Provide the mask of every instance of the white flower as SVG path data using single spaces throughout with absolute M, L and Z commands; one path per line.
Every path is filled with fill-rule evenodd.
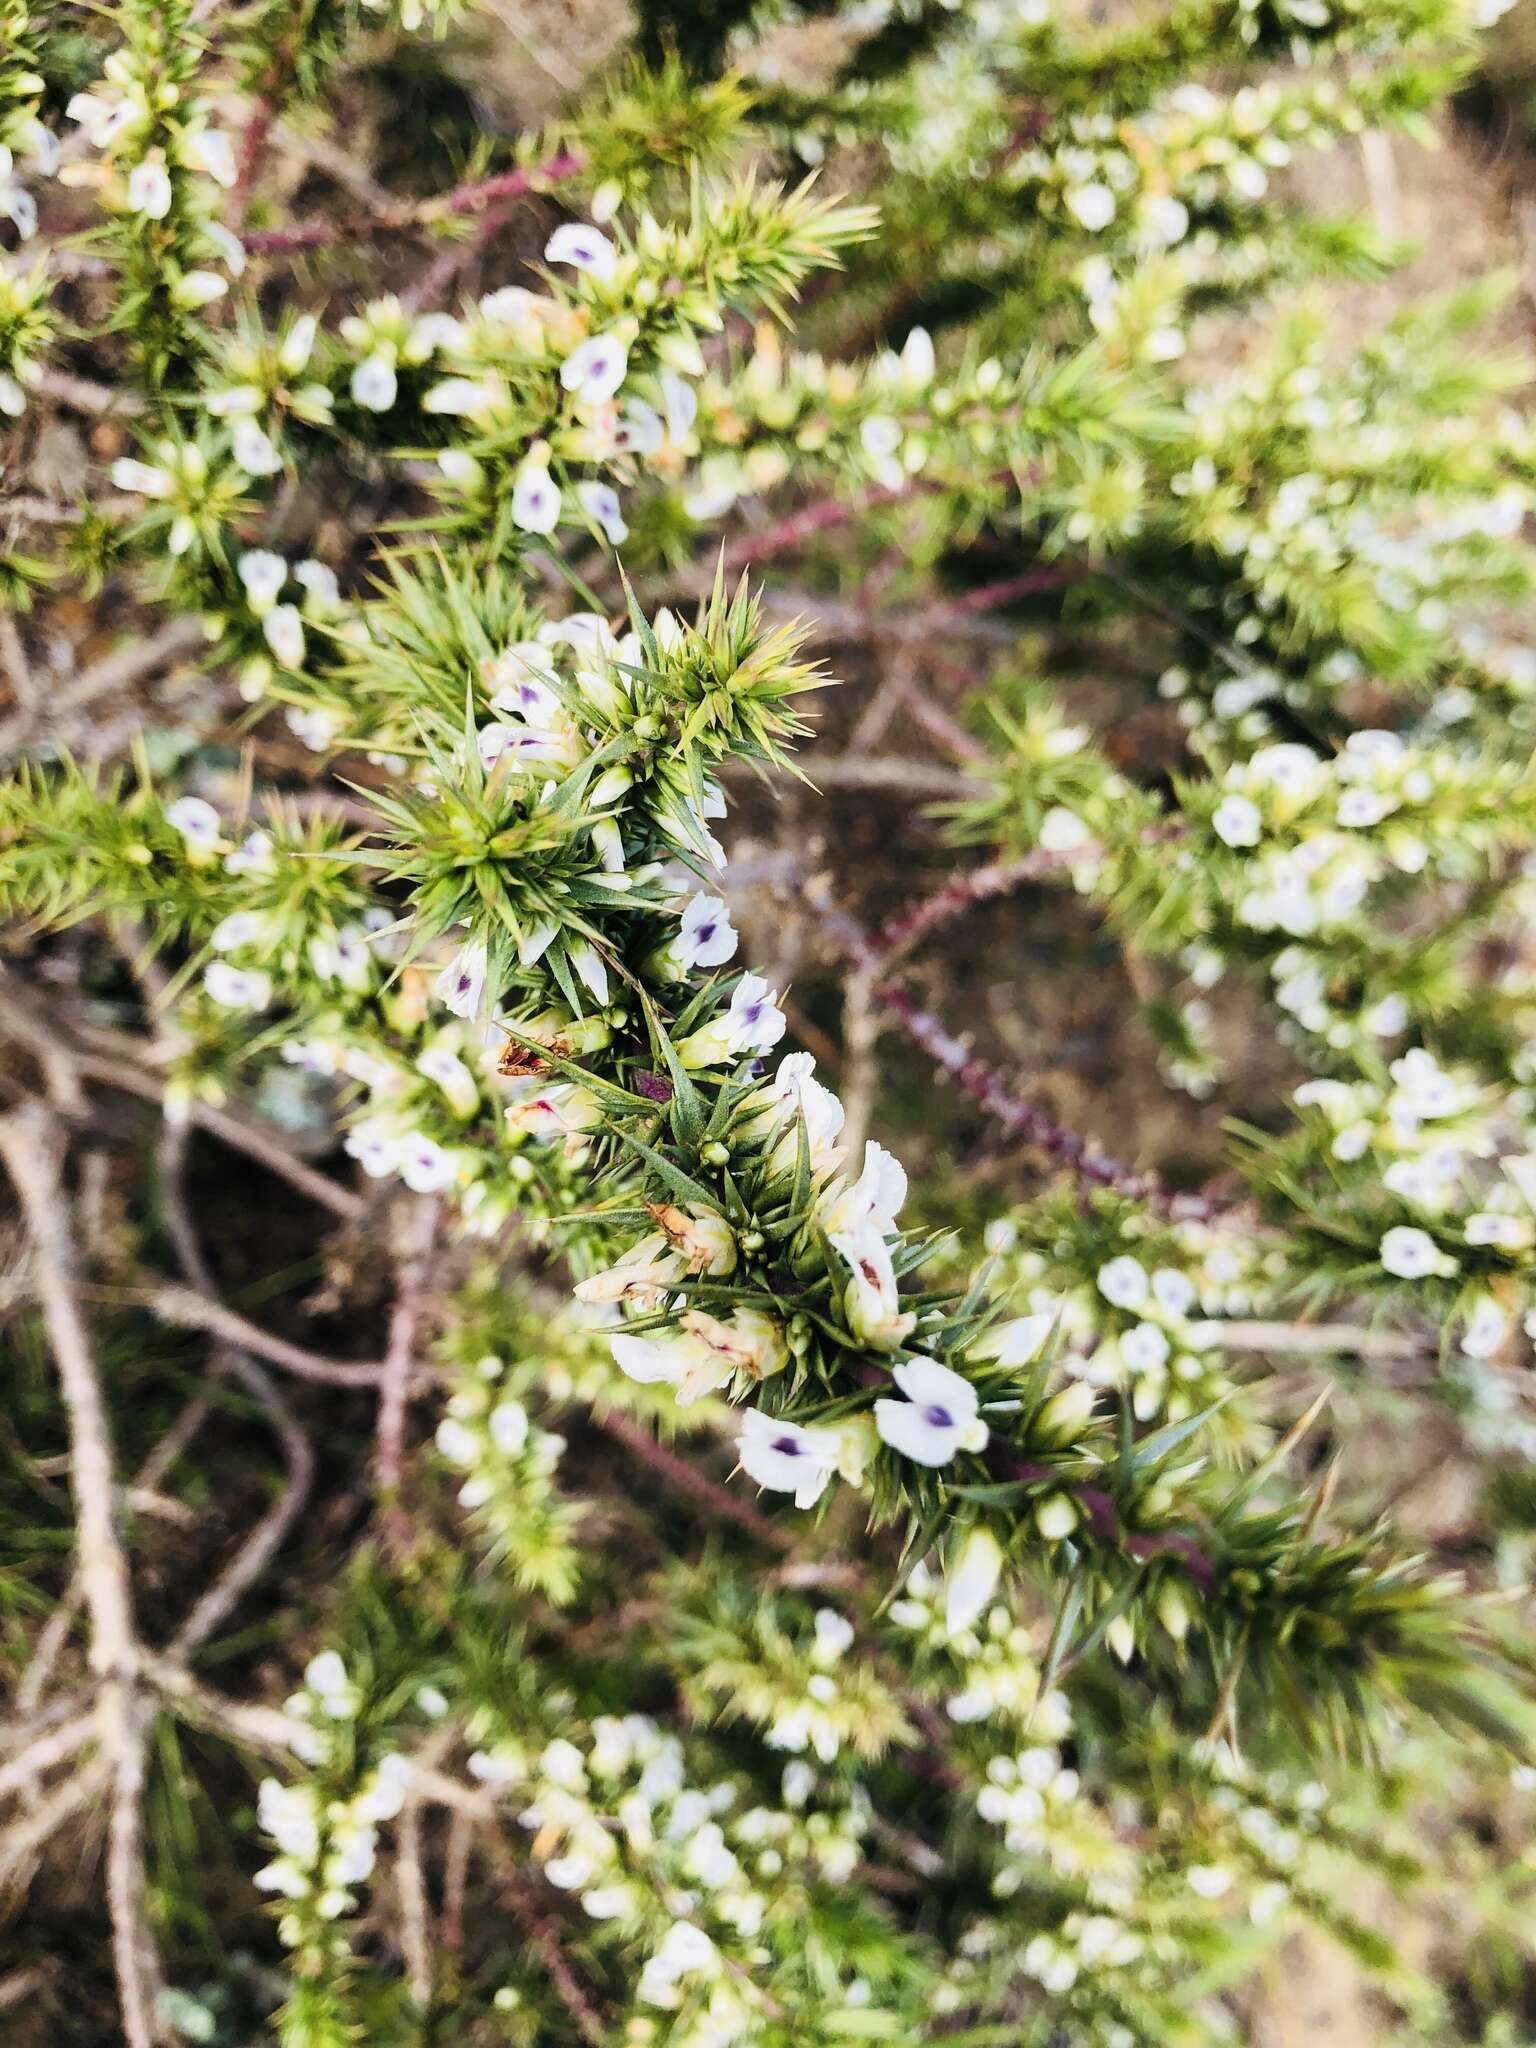
M 392 355 L 376 352 L 355 367 L 350 378 L 350 396 L 359 407 L 376 412 L 386 412 L 394 406 L 398 393 L 398 383 Z
M 1342 827 L 1354 829 L 1368 829 L 1381 822 L 1398 807 L 1399 801 L 1395 796 L 1377 791 L 1351 787 L 1340 794 L 1337 810 L 1337 822 Z
M 1387 1272 L 1397 1277 L 1410 1280 L 1436 1275 L 1447 1276 L 1457 1271 L 1457 1261 L 1442 1253 L 1431 1236 L 1419 1227 L 1397 1226 L 1385 1232 L 1379 1247 L 1380 1263 Z
M 550 238 L 544 252 L 546 262 L 553 264 L 563 263 L 605 279 L 611 275 L 616 265 L 617 254 L 611 241 L 596 228 L 578 223 L 567 223 L 558 228 Z
M 204 988 L 209 998 L 223 1007 L 238 1010 L 261 1010 L 267 1006 L 272 996 L 271 977 L 261 970 L 237 968 L 227 961 L 219 960 L 210 963 L 204 972 Z
M 461 948 L 439 975 L 434 988 L 435 995 L 454 1015 L 473 1019 L 479 1012 L 484 998 L 488 968 L 487 949 L 483 943 L 471 942 Z
M 990 1360 L 1012 1368 L 1030 1363 L 1040 1355 L 1057 1325 L 1057 1315 L 1050 1310 L 1009 1319 L 987 1332 L 970 1346 L 969 1355 L 981 1360 Z
M 218 129 L 200 129 L 183 135 L 180 147 L 183 161 L 193 169 L 201 171 L 227 190 L 236 185 L 238 173 L 235 155 L 230 136 Z
M 184 795 L 166 807 L 166 822 L 178 832 L 191 848 L 209 851 L 218 845 L 222 829 L 221 821 L 214 807 L 203 799 Z
M 156 151 L 134 167 L 127 180 L 127 199 L 130 209 L 152 220 L 163 220 L 169 212 L 173 199 L 173 187 L 161 153 Z
M 228 281 L 214 272 L 204 269 L 194 269 L 183 274 L 171 285 L 171 296 L 176 305 L 186 310 L 194 310 L 224 297 L 228 290 Z
M 815 1079 L 813 1054 L 797 1053 L 783 1057 L 771 1081 L 763 1086 L 756 1099 L 766 1105 L 752 1116 L 748 1132 L 755 1137 L 778 1136 L 770 1156 L 779 1171 L 791 1169 L 797 1156 L 799 1140 L 798 1125 L 803 1117 L 812 1168 L 821 1171 L 835 1164 L 842 1154 L 836 1142 L 844 1121 L 844 1109 L 837 1096 Z
M 296 564 L 293 571 L 295 579 L 308 593 L 310 610 L 325 613 L 333 611 L 339 607 L 340 599 L 339 585 L 336 572 L 327 565 L 311 558 L 304 558 Z
M 352 1691 L 343 1660 L 334 1650 L 318 1653 L 306 1666 L 304 1677 L 306 1686 L 325 1702 L 342 1701 L 350 1703 Z
M 400 1177 L 412 1191 L 425 1194 L 440 1191 L 453 1183 L 457 1176 L 457 1164 L 452 1155 L 425 1134 L 412 1132 L 402 1141 L 397 1168 Z
M 853 1185 L 834 1182 L 818 1207 L 818 1220 L 829 1237 L 855 1237 L 870 1234 L 883 1239 L 892 1232 L 908 1191 L 907 1176 L 899 1161 L 875 1141 L 866 1141 L 862 1171 Z
M 240 847 L 227 854 L 224 861 L 224 869 L 231 874 L 258 873 L 270 872 L 272 867 L 272 843 L 269 834 L 258 830 L 249 834 Z
M 1188 1275 L 1176 1268 L 1162 1267 L 1154 1270 L 1151 1279 L 1151 1289 L 1156 1302 L 1167 1314 L 1178 1317 L 1186 1316 L 1197 1300 L 1197 1289 Z
M 1484 1211 L 1468 1216 L 1464 1229 L 1466 1243 L 1475 1246 L 1489 1246 L 1504 1250 L 1518 1250 L 1526 1248 L 1531 1242 L 1532 1233 L 1529 1221 L 1496 1211 Z
M 592 480 L 577 484 L 575 493 L 579 504 L 613 545 L 618 546 L 628 538 L 629 530 L 623 517 L 621 502 L 617 493 L 611 486 L 600 481 Z
M 889 1248 L 872 1230 L 858 1234 L 832 1236 L 829 1242 L 850 1267 L 851 1278 L 844 1292 L 843 1307 L 850 1332 L 862 1343 L 877 1349 L 891 1349 L 900 1344 L 915 1325 L 915 1314 L 901 1311 L 899 1291 Z
M 110 472 L 111 480 L 118 489 L 153 498 L 167 498 L 175 489 L 175 479 L 168 471 L 133 458 L 124 457 L 114 460 Z
M 1154 1324 L 1144 1322 L 1123 1333 L 1119 1339 L 1119 1350 L 1128 1367 L 1135 1373 L 1156 1372 L 1165 1364 L 1170 1353 L 1169 1339 L 1163 1330 Z
M 592 335 L 576 347 L 561 366 L 560 381 L 564 389 L 577 395 L 584 401 L 600 403 L 613 397 L 623 384 L 628 365 L 628 349 L 615 333 Z
M 876 1430 L 884 1443 L 924 1466 L 935 1468 L 948 1464 L 960 1449 L 979 1451 L 985 1446 L 990 1432 L 979 1416 L 976 1390 L 961 1375 L 929 1358 L 918 1357 L 895 1367 L 892 1375 L 906 1400 L 877 1399 L 874 1409 Z
M 778 1006 L 776 994 L 760 976 L 744 975 L 733 992 L 725 1020 L 732 1057 L 768 1052 L 782 1037 L 787 1027 L 786 1019 Z
M 610 994 L 609 979 L 606 964 L 593 946 L 586 940 L 567 945 L 567 954 L 571 967 L 599 1005 L 607 1005 Z
M 277 660 L 286 668 L 297 670 L 303 666 L 306 649 L 305 634 L 301 616 L 296 606 L 286 603 L 275 606 L 262 620 L 263 636 Z
M 1122 1255 L 1107 1263 L 1097 1274 L 1097 1285 L 1104 1298 L 1114 1306 L 1134 1311 L 1142 1307 L 1149 1294 L 1149 1280 L 1145 1269 L 1138 1260 L 1129 1255 Z
M 700 892 L 694 895 L 683 909 L 676 946 L 679 961 L 686 970 L 721 965 L 733 957 L 737 945 L 737 935 L 731 923 L 728 907 L 720 898 Z
M 1189 216 L 1187 208 L 1180 200 L 1170 194 L 1148 194 L 1141 201 L 1138 209 L 1141 222 L 1151 240 L 1159 246 L 1171 247 L 1183 239 L 1189 228 Z
M 1042 818 L 1038 838 L 1041 849 L 1048 852 L 1064 854 L 1074 852 L 1091 843 L 1091 833 L 1082 818 L 1068 808 L 1058 805 L 1050 808 Z
M 372 978 L 372 958 L 366 933 L 360 925 L 354 923 L 328 933 L 318 932 L 310 939 L 307 950 L 310 963 L 317 977 L 323 981 L 334 981 L 354 991 L 367 990 Z
M 1461 1349 L 1469 1358 L 1485 1359 L 1494 1356 L 1505 1341 L 1509 1328 L 1508 1317 L 1494 1300 L 1485 1296 L 1477 1304 L 1468 1320 L 1461 1339 Z
M 422 409 L 429 414 L 455 416 L 478 420 L 491 416 L 505 403 L 506 389 L 494 375 L 488 373 L 478 379 L 455 377 L 445 379 L 431 388 L 422 399 Z
M 304 369 L 312 352 L 318 329 L 318 317 L 313 314 L 304 314 L 297 319 L 282 340 L 278 352 L 279 367 L 289 376 L 296 375 Z
M 547 534 L 554 530 L 561 513 L 561 494 L 548 469 L 542 464 L 529 462 L 520 471 L 514 489 L 511 509 L 514 523 L 524 531 Z
M 281 457 L 271 439 L 257 421 L 246 417 L 238 421 L 232 430 L 231 449 L 234 461 L 252 477 L 262 477 L 274 474 L 282 467 Z
M 253 611 L 260 617 L 275 603 L 288 577 L 288 564 L 284 557 L 274 552 L 259 549 L 242 552 L 237 563 L 237 572 Z
M 228 914 L 213 931 L 210 943 L 219 952 L 238 951 L 263 942 L 267 932 L 267 918 L 257 911 L 241 911 Z
M 1099 232 L 1110 224 L 1116 214 L 1116 201 L 1108 186 L 1097 182 L 1070 189 L 1065 196 L 1067 208 L 1084 228 L 1091 232 Z
M 558 1083 L 541 1088 L 535 1085 L 508 1105 L 504 1116 L 508 1129 L 542 1141 L 562 1139 L 570 1152 L 579 1146 L 582 1134 L 595 1126 L 601 1119 L 601 1107 L 596 1097 L 578 1085 Z
M 463 1423 L 452 1417 L 447 1417 L 438 1425 L 435 1435 L 435 1444 L 441 1455 L 457 1466 L 468 1467 L 475 1463 L 479 1454 L 479 1444 L 474 1434 Z
M 818 1663 L 833 1662 L 840 1658 L 852 1645 L 855 1639 L 855 1630 L 847 1618 L 831 1608 L 820 1608 L 814 1616 L 814 1642 L 813 1657 Z
M 527 1445 L 530 1432 L 530 1421 L 527 1411 L 519 1401 L 508 1399 L 499 1403 L 491 1412 L 488 1423 L 489 1432 L 498 1449 L 508 1456 L 518 1456 Z
M 1232 792 L 1221 800 L 1212 816 L 1212 826 L 1216 833 L 1229 847 L 1240 848 L 1257 845 L 1262 833 L 1262 817 L 1256 805 L 1246 797 Z
M 66 117 L 81 126 L 94 149 L 105 150 L 119 133 L 136 118 L 135 105 L 113 86 L 104 84 L 97 92 L 82 91 L 73 95 L 66 108 Z
M 752 1409 L 744 1416 L 736 1445 L 742 1469 L 764 1489 L 793 1493 L 796 1507 L 807 1508 L 818 1500 L 838 1462 L 838 1438 L 834 1431 L 803 1427 Z

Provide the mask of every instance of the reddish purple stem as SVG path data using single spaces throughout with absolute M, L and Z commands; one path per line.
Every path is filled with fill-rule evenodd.
M 498 203 L 517 199 L 547 184 L 560 183 L 582 170 L 584 159 L 574 151 L 562 150 L 539 166 L 513 169 L 481 183 L 463 186 L 429 202 L 351 221 L 318 220 L 288 228 L 253 231 L 242 238 L 249 253 L 278 254 L 363 242 L 380 235 L 403 233 L 431 225 L 434 220 L 477 213 Z

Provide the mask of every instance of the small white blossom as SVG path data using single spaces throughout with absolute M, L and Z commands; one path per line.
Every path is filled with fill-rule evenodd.
M 1133 1311 L 1140 1309 L 1149 1297 L 1150 1285 L 1145 1268 L 1131 1255 L 1121 1255 L 1098 1270 L 1097 1283 L 1100 1293 L 1114 1306 Z
M 874 1408 L 876 1429 L 884 1443 L 920 1464 L 937 1468 L 950 1462 L 960 1449 L 978 1451 L 985 1447 L 990 1432 L 979 1416 L 977 1391 L 961 1375 L 931 1359 L 919 1357 L 894 1367 L 893 1376 L 905 1400 L 878 1399 Z
M 1457 1271 L 1457 1261 L 1440 1251 L 1433 1238 L 1425 1230 L 1412 1226 L 1396 1226 L 1386 1232 L 1379 1247 L 1380 1262 L 1385 1270 L 1396 1277 L 1411 1280 L 1433 1276 L 1447 1276 Z
M 736 1444 L 742 1469 L 764 1489 L 793 1493 L 796 1507 L 810 1507 L 819 1498 L 838 1463 L 838 1437 L 831 1430 L 806 1428 L 750 1409 L 744 1417 Z
M 737 935 L 731 923 L 728 907 L 722 899 L 700 892 L 690 899 L 682 913 L 676 947 L 680 962 L 686 970 L 721 965 L 733 957 L 737 946 Z
M 282 467 L 281 456 L 269 436 L 257 421 L 247 418 L 237 421 L 231 433 L 231 451 L 235 462 L 251 476 L 259 478 L 277 473 Z
M 553 264 L 568 264 L 577 269 L 589 271 L 603 280 L 612 275 L 618 257 L 613 243 L 596 228 L 578 223 L 566 223 L 557 229 L 547 242 L 544 253 L 546 262 Z
M 169 212 L 173 201 L 173 186 L 162 155 L 157 150 L 135 166 L 129 175 L 126 191 L 129 208 L 151 220 L 163 220 Z
M 218 845 L 222 831 L 222 823 L 215 808 L 204 799 L 186 795 L 166 806 L 165 819 L 183 838 L 190 848 L 210 851 Z
M 591 336 L 576 347 L 561 366 L 560 381 L 564 389 L 591 403 L 600 403 L 613 397 L 623 384 L 628 364 L 628 352 L 625 345 L 616 335 L 609 333 Z
M 351 398 L 361 408 L 376 412 L 386 412 L 394 406 L 398 393 L 396 370 L 391 355 L 377 352 L 357 365 L 351 375 L 349 386 Z
M 225 960 L 210 962 L 204 973 L 204 989 L 210 999 L 221 1006 L 235 1010 L 262 1010 L 270 1003 L 272 996 L 271 977 L 262 970 L 238 968 Z
M 247 550 L 240 555 L 237 564 L 237 572 L 253 611 L 259 616 L 267 612 L 276 601 L 288 578 L 288 563 L 283 556 L 267 550 Z
M 1068 209 L 1082 226 L 1090 232 L 1100 232 L 1112 222 L 1117 210 L 1114 195 L 1105 184 L 1093 182 L 1067 191 L 1066 202 Z
M 628 538 L 629 530 L 624 518 L 618 493 L 609 485 L 600 481 L 592 480 L 577 484 L 575 493 L 578 503 L 614 546 L 619 546 Z
M 284 603 L 276 606 L 266 614 L 262 621 L 263 636 L 274 655 L 285 668 L 301 670 L 305 658 L 306 642 L 302 618 L 296 606 Z
M 514 523 L 524 531 L 545 534 L 552 532 L 559 521 L 561 510 L 561 493 L 547 467 L 531 462 L 523 465 L 514 487 L 511 510 Z
M 1212 817 L 1212 828 L 1229 847 L 1240 848 L 1257 845 L 1262 835 L 1262 817 L 1256 805 L 1247 797 L 1233 793 L 1226 795 L 1217 806 Z
M 434 991 L 438 1000 L 457 1016 L 472 1018 L 479 1014 L 484 997 L 488 970 L 487 949 L 482 943 L 474 942 L 462 947 L 438 978 Z

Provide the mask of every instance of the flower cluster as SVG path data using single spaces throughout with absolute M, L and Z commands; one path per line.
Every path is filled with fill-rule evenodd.
M 1255 1313 L 1276 1284 L 1263 1269 L 1267 1249 L 1247 1229 L 1186 1220 L 1160 1228 L 1140 1207 L 1108 1195 L 1078 1206 L 1063 1194 L 993 1223 L 987 1245 L 1001 1261 L 1011 1300 L 1026 1311 L 1017 1326 L 1039 1353 L 1049 1352 L 1057 1369 L 1078 1390 L 1101 1390 L 1127 1402 L 1137 1417 L 1177 1419 L 1213 1411 L 1232 1391 L 1221 1344 L 1221 1318 Z M 1220 1427 L 1232 1427 L 1235 1417 L 1223 1416 Z
M 63 183 L 89 189 L 116 228 L 123 270 L 118 320 L 135 338 L 151 375 L 159 376 L 173 355 L 190 347 L 197 311 L 224 297 L 245 267 L 244 245 L 219 218 L 225 193 L 236 183 L 237 165 L 232 137 L 213 121 L 210 101 L 197 89 L 201 50 L 190 0 L 176 0 L 160 10 L 126 9 L 123 14 L 124 43 L 107 58 L 100 80 L 71 97 L 66 112 L 92 153 L 75 157 L 60 173 Z
M 504 1746 L 481 1767 L 488 1781 L 511 1792 L 547 1882 L 578 1900 L 586 1916 L 644 1958 L 632 1990 L 636 2014 L 669 2013 L 668 2038 L 692 2048 L 728 2039 L 748 2043 L 771 2038 L 782 1980 L 802 1974 L 795 1929 L 803 1895 L 846 1884 L 860 1863 L 868 1810 L 861 1795 L 826 1793 L 809 1765 L 795 1760 L 785 1768 L 780 1803 L 748 1803 L 744 1787 L 727 1777 L 694 1783 L 683 1743 L 641 1713 L 596 1718 L 583 1742 L 562 1735 L 522 1760 Z M 819 1995 L 828 2011 L 857 2001 L 846 1984 L 831 1983 Z
M 302 1971 L 317 1971 L 347 1951 L 347 1936 L 339 1924 L 356 1909 L 355 1887 L 365 1882 L 374 1869 L 378 1825 L 399 1813 L 409 1772 L 405 1758 L 391 1752 L 359 1776 L 353 1767 L 354 1727 L 361 1700 L 340 1656 L 329 1649 L 314 1657 L 306 1669 L 304 1687 L 286 1702 L 286 1712 L 306 1729 L 304 1760 L 315 1773 L 289 1786 L 274 1778 L 264 1779 L 259 1796 L 259 1822 L 279 1854 L 256 1875 L 255 1884 L 283 1900 L 278 1934 Z M 328 1777 L 335 1776 L 345 1790 L 327 1791 Z
M 535 1422 L 515 1387 L 531 1392 L 527 1372 L 511 1374 L 501 1358 L 489 1352 L 462 1368 L 436 1433 L 436 1448 L 460 1480 L 457 1499 L 486 1543 L 489 1556 L 519 1584 L 557 1603 L 572 1598 L 580 1570 L 574 1539 L 583 1509 L 561 1495 L 556 1479 L 566 1444 L 564 1436 Z

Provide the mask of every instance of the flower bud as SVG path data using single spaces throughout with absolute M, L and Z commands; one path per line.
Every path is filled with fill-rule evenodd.
M 1051 1542 L 1067 1539 L 1073 1532 L 1078 1524 L 1078 1511 L 1073 1501 L 1063 1493 L 1044 1497 L 1034 1508 L 1035 1524 L 1041 1535 Z
M 946 1574 L 945 1625 L 952 1637 L 969 1629 L 989 1603 L 997 1586 L 1004 1561 L 1004 1553 L 991 1531 L 984 1526 L 975 1526 L 964 1535 Z
M 1187 1635 L 1191 1621 L 1191 1615 L 1182 1587 L 1170 1580 L 1163 1585 L 1157 1596 L 1156 1609 L 1159 1621 L 1176 1643 L 1182 1643 Z
M 1037 1444 L 1055 1447 L 1075 1441 L 1095 1408 L 1095 1390 L 1084 1381 L 1074 1380 L 1061 1388 L 1044 1403 L 1036 1417 L 1031 1432 L 1032 1440 Z

